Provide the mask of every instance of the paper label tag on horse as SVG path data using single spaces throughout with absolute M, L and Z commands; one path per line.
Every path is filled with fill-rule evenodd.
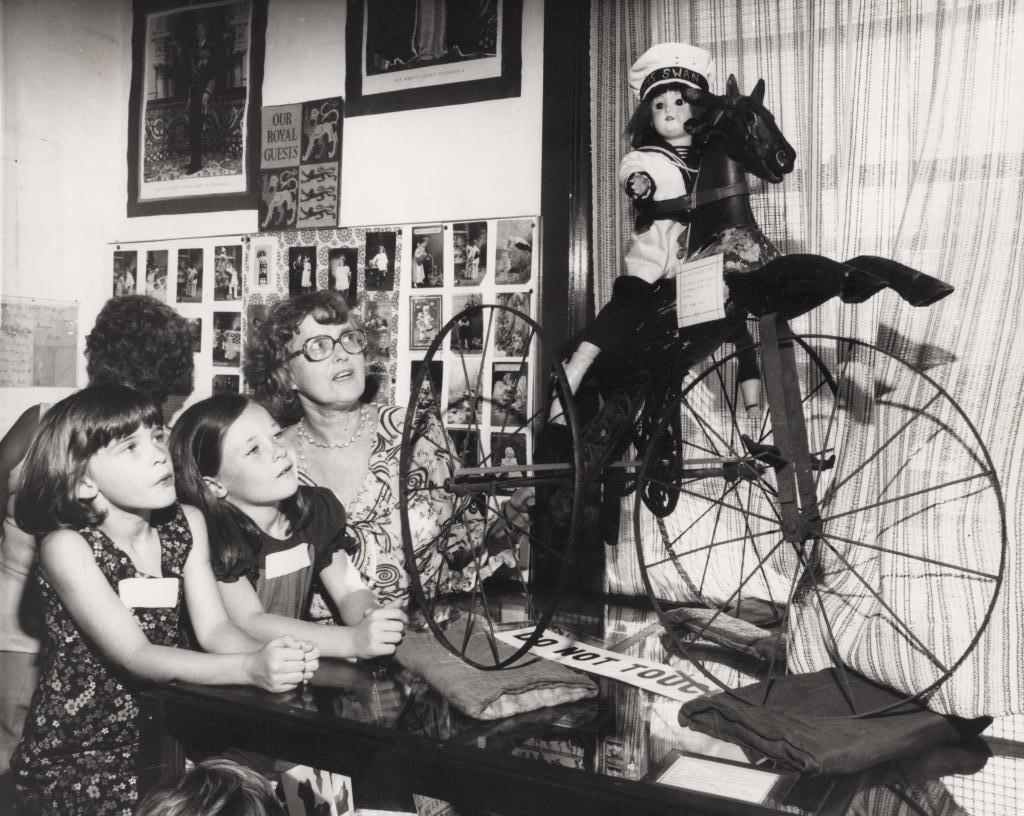
M 726 316 L 724 306 L 726 295 L 723 273 L 724 269 L 724 255 L 719 253 L 686 263 L 680 264 L 676 278 L 676 302 L 678 327 L 685 327 L 722 319 Z

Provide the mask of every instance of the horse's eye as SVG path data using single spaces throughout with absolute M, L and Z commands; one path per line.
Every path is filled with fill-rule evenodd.
M 750 125 L 754 125 L 757 121 L 757 116 L 755 112 L 751 110 L 744 111 L 744 117 L 746 124 Z

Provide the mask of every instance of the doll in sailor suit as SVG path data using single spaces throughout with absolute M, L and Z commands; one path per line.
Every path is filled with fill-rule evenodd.
M 589 327 L 582 332 L 581 341 L 564 368 L 574 392 L 601 351 L 629 341 L 631 333 L 647 312 L 654 287 L 661 280 L 674 278 L 680 264 L 686 260 L 686 232 L 684 196 L 691 192 L 697 175 L 697 164 L 687 155 L 693 138 L 686 126 L 696 115 L 683 96 L 686 85 L 708 91 L 714 78 L 714 62 L 708 51 L 685 43 L 661 43 L 650 48 L 630 67 L 629 84 L 639 101 L 628 128 L 632 149 L 620 161 L 618 178 L 624 192 L 634 202 L 635 224 L 625 256 L 625 273 L 615 281 L 612 298 Z M 757 383 L 756 362 L 742 360 L 745 403 L 757 403 L 755 385 L 748 398 L 746 382 Z

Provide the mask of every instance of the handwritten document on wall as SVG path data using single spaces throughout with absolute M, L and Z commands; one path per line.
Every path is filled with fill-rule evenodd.
M 78 304 L 74 302 L 41 300 L 29 298 L 6 297 L 0 303 L 0 386 L 74 386 L 76 382 Z

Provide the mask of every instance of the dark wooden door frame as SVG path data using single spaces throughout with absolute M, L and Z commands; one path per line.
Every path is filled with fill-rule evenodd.
M 547 348 L 560 349 L 593 318 L 591 225 L 590 16 L 590 0 L 545 0 L 541 211 L 543 284 L 540 320 Z M 599 540 L 581 541 L 573 561 L 570 587 L 579 591 L 601 591 L 604 574 L 604 549 Z

